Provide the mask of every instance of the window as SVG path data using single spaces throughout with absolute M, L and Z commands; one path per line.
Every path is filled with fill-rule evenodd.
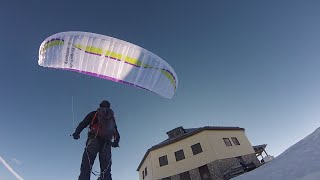
M 183 150 L 178 150 L 180 151 L 175 152 L 176 161 L 179 161 L 185 159 L 184 153 Z
M 240 163 L 245 163 L 245 162 L 241 156 L 237 156 L 239 157 L 236 157 L 239 163 L 242 164 Z
M 180 178 L 180 180 L 191 180 L 191 178 L 188 170 L 187 172 L 186 172 L 179 174 Z
M 168 165 L 167 155 L 164 156 L 160 157 L 159 156 L 159 161 L 160 167 L 163 166 Z
M 195 144 L 191 146 L 193 153 L 193 155 L 199 154 L 199 153 L 203 152 L 201 147 L 200 143 L 196 143 L 198 144 Z
M 145 178 L 144 171 L 142 172 L 143 180 Z
M 244 160 L 241 156 L 237 157 L 236 157 L 238 161 L 241 166 L 246 167 L 247 166 Z
M 223 138 L 224 141 L 226 146 L 232 146 L 231 142 L 229 138 Z
M 236 145 L 240 145 L 240 144 L 237 138 L 235 137 L 233 137 L 231 138 L 235 146 Z
M 145 173 L 145 178 L 147 175 L 147 167 L 146 166 L 144 171 Z

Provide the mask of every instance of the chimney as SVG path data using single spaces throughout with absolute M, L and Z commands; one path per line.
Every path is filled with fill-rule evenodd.
M 169 139 L 175 138 L 185 133 L 185 131 L 183 127 L 181 126 L 176 128 L 175 128 L 171 130 L 166 133 L 168 135 Z

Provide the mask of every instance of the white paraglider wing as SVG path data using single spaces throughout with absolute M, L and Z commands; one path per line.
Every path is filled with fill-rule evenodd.
M 178 82 L 176 74 L 171 66 L 158 56 L 151 52 L 138 46 L 112 37 L 86 32 L 62 32 L 49 37 L 44 41 L 42 43 L 39 50 L 39 58 L 38 62 L 40 66 L 74 71 L 92 76 L 130 85 L 154 92 L 166 98 L 172 98 L 177 88 Z

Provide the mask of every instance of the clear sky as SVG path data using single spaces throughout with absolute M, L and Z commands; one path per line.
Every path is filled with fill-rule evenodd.
M 189 128 L 208 126 L 238 126 L 246 129 L 246 134 L 253 145 L 268 143 L 267 152 L 272 155 L 277 156 L 290 146 L 315 130 L 320 124 L 320 1 L 316 0 L 288 0 L 196 1 L 93 1 L 27 1 L 3 0 L 0 7 L 0 50 L 1 54 L 0 89 L 0 157 L 25 180 L 68 180 L 77 179 L 86 136 L 86 129 L 81 135 L 81 140 L 75 141 L 69 136 L 74 130 L 73 115 L 77 124 L 89 112 L 96 109 L 101 99 L 108 99 L 111 103 L 116 115 L 118 125 L 121 136 L 120 149 L 113 149 L 113 161 L 112 172 L 114 180 L 135 180 L 139 178 L 136 169 L 147 149 L 167 138 L 166 132 L 178 126 Z M 38 63 L 38 52 L 40 44 L 47 37 L 58 32 L 75 31 L 87 31 L 115 37 L 136 44 L 153 52 L 167 61 L 175 70 L 179 79 L 178 93 L 170 101 L 147 91 L 77 73 L 40 67 Z M 0 163 L 0 179 L 7 180 L 17 179 Z M 72 114 L 72 97 L 74 112 Z

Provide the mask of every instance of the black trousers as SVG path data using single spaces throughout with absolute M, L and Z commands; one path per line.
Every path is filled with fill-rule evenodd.
M 93 164 L 98 153 L 99 154 L 100 170 L 100 176 L 97 180 L 112 180 L 111 173 L 111 163 L 112 165 L 111 158 L 111 143 L 108 141 L 103 140 L 98 137 L 88 137 L 82 159 L 81 167 L 80 169 L 81 171 L 78 180 L 90 180 L 91 173 Z

